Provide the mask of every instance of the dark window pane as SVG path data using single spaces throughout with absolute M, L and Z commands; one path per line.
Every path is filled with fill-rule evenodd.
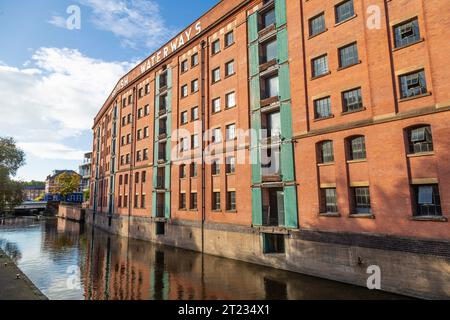
M 420 40 L 420 33 L 419 26 L 417 18 L 416 19 L 400 24 L 394 27 L 394 31 L 395 45 L 396 48 L 404 46 L 416 42 Z
M 341 68 L 344 68 L 358 63 L 359 62 L 357 45 L 358 44 L 354 43 L 352 44 L 339 49 L 339 63 Z
M 426 83 L 425 74 L 423 70 L 420 71 L 400 76 L 400 84 L 401 98 L 406 98 L 415 96 L 423 94 L 427 92 L 427 88 Z
M 441 216 L 442 214 L 439 191 L 438 185 L 418 185 L 414 186 L 415 200 L 415 204 L 416 208 L 415 213 L 416 216 Z
M 310 19 L 309 22 L 309 31 L 310 36 L 313 36 L 320 33 L 325 31 L 325 16 L 323 13 L 319 15 Z
M 328 97 L 324 98 L 318 99 L 314 101 L 315 117 L 317 119 L 329 117 L 332 115 L 331 110 L 331 101 L 330 97 Z
M 354 14 L 353 0 L 349 0 L 337 5 L 335 8 L 336 18 L 336 23 L 338 23 L 350 18 L 355 15 Z
M 366 154 L 365 137 L 361 136 L 361 137 L 352 138 L 350 141 L 350 160 L 355 160 L 366 159 Z
M 362 109 L 363 105 L 362 104 L 362 100 L 361 89 L 359 88 L 343 92 L 343 111 L 345 112 L 349 112 L 356 111 Z
M 429 152 L 433 151 L 433 144 L 431 128 L 430 126 L 425 126 L 421 127 L 417 127 L 409 130 L 408 135 L 410 153 L 414 154 L 424 152 Z

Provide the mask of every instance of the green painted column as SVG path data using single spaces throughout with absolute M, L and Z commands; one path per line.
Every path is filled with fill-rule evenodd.
M 256 12 L 248 16 L 247 24 L 248 26 L 248 39 L 249 43 L 256 41 L 258 38 L 258 13 Z
M 278 28 L 286 24 L 287 19 L 286 12 L 286 0 L 275 0 L 275 8 L 276 24 L 277 28 Z
M 297 203 L 297 199 L 296 186 L 286 186 L 284 189 L 284 193 L 285 215 L 285 226 L 288 228 L 298 228 L 298 222 L 297 207 L 298 209 Z
M 262 224 L 262 192 L 261 188 L 254 188 L 256 187 L 252 188 L 252 222 L 254 226 L 261 226 Z

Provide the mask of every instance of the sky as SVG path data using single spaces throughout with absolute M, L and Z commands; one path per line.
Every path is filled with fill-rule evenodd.
M 26 165 L 19 169 L 15 179 L 27 181 L 32 180 L 44 180 L 55 169 L 69 169 L 78 170 L 78 165 L 82 162 L 84 153 L 92 150 L 92 131 L 93 119 L 119 79 L 133 67 L 216 4 L 218 0 L 41 0 L 0 0 L 0 136 L 10 136 L 15 138 L 18 146 L 26 153 Z

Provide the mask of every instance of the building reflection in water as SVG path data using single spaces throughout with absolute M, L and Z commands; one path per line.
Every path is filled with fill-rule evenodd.
M 16 226 L 17 238 L 9 236 L 9 239 L 26 239 L 26 233 L 40 227 L 41 237 L 41 257 L 48 257 L 53 261 L 46 273 L 57 274 L 63 272 L 75 262 L 80 269 L 79 279 L 81 285 L 80 292 L 75 293 L 61 287 L 55 288 L 43 281 L 38 281 L 44 274 L 36 272 L 31 277 L 41 290 L 50 296 L 63 299 L 80 298 L 92 300 L 177 300 L 232 299 L 236 300 L 251 299 L 338 299 L 397 298 L 397 296 L 298 274 L 228 259 L 201 254 L 176 248 L 162 246 L 142 241 L 116 236 L 91 227 L 84 227 L 79 224 L 65 220 L 47 220 L 33 223 L 33 228 L 26 227 L 26 222 L 17 222 Z M 14 241 L 7 245 L 3 243 L 2 248 L 8 248 L 16 257 L 20 257 L 20 250 L 14 248 Z M 67 277 L 62 273 L 59 281 L 65 285 Z M 20 246 L 25 246 L 21 241 Z

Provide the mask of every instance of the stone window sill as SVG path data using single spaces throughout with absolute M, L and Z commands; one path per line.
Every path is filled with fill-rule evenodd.
M 328 32 L 328 28 L 325 28 L 324 30 L 316 34 L 312 35 L 309 36 L 308 39 L 309 40 L 314 38 L 326 32 L 327 30 Z
M 351 214 L 350 213 L 349 218 L 356 218 L 371 219 L 375 219 L 375 215 L 371 214 Z
M 440 222 L 448 222 L 448 218 L 447 218 L 444 216 L 414 216 L 410 218 L 410 220 L 415 221 L 423 221 Z
M 356 160 L 349 160 L 348 159 L 347 164 L 357 163 L 360 163 L 367 162 L 367 159 L 360 159 Z
M 351 64 L 347 66 L 341 67 L 340 67 L 336 70 L 339 71 L 343 70 L 348 69 L 357 65 L 361 64 L 362 62 L 360 59 L 358 62 Z
M 403 46 L 397 47 L 392 49 L 393 52 L 400 51 L 398 50 L 404 49 L 417 44 L 425 41 L 425 39 L 423 38 L 420 39 L 414 42 Z
M 226 213 L 237 213 L 237 210 L 226 210 Z
M 398 101 L 401 103 L 401 102 L 405 102 L 421 98 L 430 96 L 433 94 L 430 92 L 426 92 L 426 93 L 410 97 L 402 98 Z
M 432 151 L 433 152 L 424 152 L 411 154 L 407 154 L 407 157 L 410 158 L 418 157 L 433 156 L 436 154 Z
M 316 122 L 319 122 L 325 120 L 331 119 L 335 117 L 334 115 L 330 115 L 330 116 L 320 118 L 316 118 L 312 121 Z
M 340 26 L 341 25 L 356 18 L 357 16 L 357 14 L 354 14 L 354 15 L 344 20 L 337 23 L 335 23 L 334 27 Z
M 364 107 L 361 108 L 356 110 L 349 111 L 345 111 L 341 113 L 341 115 L 345 115 L 352 114 L 364 111 L 366 111 L 366 108 Z
M 319 216 L 322 217 L 341 217 L 341 214 L 339 213 L 319 213 Z
M 335 165 L 335 162 L 330 162 L 328 163 L 318 163 L 317 166 L 320 167 L 331 166 Z
M 311 81 L 321 78 L 322 78 L 331 74 L 331 71 L 327 71 L 329 72 L 320 75 L 314 76 L 310 78 Z

